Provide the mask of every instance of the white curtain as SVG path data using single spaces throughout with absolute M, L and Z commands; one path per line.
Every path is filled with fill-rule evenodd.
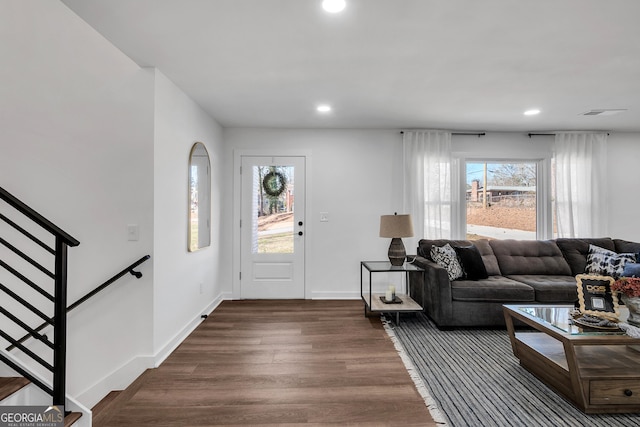
M 561 132 L 556 134 L 554 159 L 555 163 L 555 185 L 557 232 L 558 237 L 578 237 L 589 238 L 605 237 L 607 233 L 606 170 L 606 145 L 607 135 L 603 133 L 587 133 Z
M 455 212 L 455 202 L 458 198 L 456 190 L 452 192 L 452 188 L 457 188 L 452 182 L 458 182 L 452 171 L 451 140 L 451 133 L 440 131 L 405 131 L 403 137 L 404 163 L 404 195 L 403 199 L 405 212 L 411 213 L 414 224 L 414 238 L 409 240 L 411 247 L 417 247 L 417 242 L 423 238 L 431 239 L 452 238 L 452 219 Z

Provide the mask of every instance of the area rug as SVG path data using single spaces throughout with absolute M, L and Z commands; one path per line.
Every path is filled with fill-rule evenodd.
M 441 331 L 424 315 L 420 313 L 412 317 L 402 318 L 399 325 L 384 321 L 387 330 L 434 419 L 439 425 L 452 427 L 473 426 L 517 426 L 580 427 L 584 426 L 629 427 L 640 427 L 640 414 L 585 415 L 520 366 L 513 354 L 506 330 L 486 330 L 482 329 Z

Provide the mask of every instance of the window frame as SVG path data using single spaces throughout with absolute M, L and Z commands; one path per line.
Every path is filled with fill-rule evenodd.
M 467 211 L 466 206 L 466 172 L 468 163 L 489 163 L 493 164 L 502 163 L 531 163 L 536 165 L 536 240 L 548 240 L 554 238 L 553 231 L 553 203 L 551 185 L 552 180 L 551 173 L 551 158 L 531 158 L 527 157 L 517 158 L 500 158 L 495 156 L 485 157 L 468 156 L 470 157 L 460 157 L 456 163 L 458 167 L 457 175 L 459 179 L 458 192 L 459 207 L 458 213 L 455 217 L 458 226 L 451 228 L 457 231 L 453 237 L 457 239 L 466 240 L 467 220 L 466 215 Z

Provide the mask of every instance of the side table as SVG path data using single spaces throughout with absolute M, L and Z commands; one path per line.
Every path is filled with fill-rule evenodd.
M 409 312 L 418 312 L 423 311 L 423 307 L 411 298 L 409 282 L 411 272 L 419 272 L 424 275 L 425 270 L 412 264 L 406 262 L 401 266 L 394 266 L 388 261 L 361 261 L 361 297 L 364 303 L 364 313 L 366 317 L 369 312 L 396 313 L 396 324 L 399 324 L 399 317 L 400 313 Z M 396 295 L 403 303 L 385 303 L 380 299 L 386 295 L 383 293 L 374 293 L 373 288 L 372 275 L 375 273 L 400 273 L 405 275 L 405 293 L 396 292 Z M 365 278 L 367 278 L 365 271 L 368 272 L 368 290 L 365 287 Z

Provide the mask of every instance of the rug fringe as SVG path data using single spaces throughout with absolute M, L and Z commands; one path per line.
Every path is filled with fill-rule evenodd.
M 429 393 L 427 388 L 424 383 L 422 378 L 408 355 L 399 341 L 389 321 L 382 314 L 381 319 L 385 330 L 393 343 L 395 348 L 404 364 L 418 392 L 423 399 L 433 419 L 439 426 L 446 427 L 448 426 L 446 419 Z

